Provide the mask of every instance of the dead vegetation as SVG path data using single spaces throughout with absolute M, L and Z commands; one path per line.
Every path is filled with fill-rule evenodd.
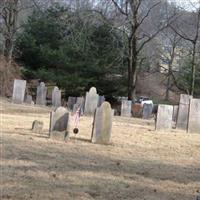
M 107 146 L 91 144 L 90 140 L 92 124 L 92 118 L 88 117 L 82 117 L 80 123 L 80 134 L 74 139 L 73 134 L 71 140 L 67 143 L 55 141 L 48 138 L 49 118 L 50 108 L 44 107 L 35 107 L 11 104 L 4 100 L 0 100 L 1 120 L 0 128 L 1 130 L 1 185 L 1 199 L 23 200 L 27 199 L 42 200 L 69 200 L 73 199 L 88 200 L 93 199 L 102 200 L 127 199 L 142 200 L 146 199 L 151 200 L 183 200 L 194 199 L 200 192 L 200 135 L 196 134 L 190 135 L 182 132 L 160 133 L 154 131 L 154 122 L 131 118 L 115 117 L 113 123 L 112 144 Z M 37 119 L 44 122 L 44 130 L 43 134 L 35 134 L 30 131 L 32 122 Z M 73 122 L 71 128 L 73 128 Z

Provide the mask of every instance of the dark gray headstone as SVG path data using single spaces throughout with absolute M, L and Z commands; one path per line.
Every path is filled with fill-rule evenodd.
M 37 133 L 41 133 L 43 128 L 43 122 L 41 121 L 35 120 L 32 125 L 32 131 Z
M 66 137 L 68 133 L 69 123 L 69 113 L 67 109 L 63 107 L 58 107 L 55 111 L 51 112 L 50 121 L 50 136 L 53 138 L 65 140 Z
M 99 108 L 105 100 L 105 97 L 103 96 L 99 96 L 98 105 Z
M 68 108 L 71 112 L 73 109 L 73 107 L 76 102 L 77 98 L 78 97 L 73 97 L 69 96 L 68 99 L 67 106 L 68 104 Z
M 13 93 L 12 97 L 12 101 L 15 103 L 22 104 L 24 101 L 25 92 L 26 88 L 26 82 L 25 80 L 21 80 L 15 79 L 14 82 Z
M 122 100 L 121 105 L 121 116 L 127 117 L 131 117 L 133 115 L 131 114 L 132 108 L 132 101 L 126 100 Z
M 32 104 L 32 96 L 31 95 L 27 95 L 25 98 L 25 103 L 30 104 Z
M 200 133 L 200 99 L 191 99 L 190 102 L 189 118 L 188 125 L 188 132 L 191 133 Z
M 152 104 L 146 104 L 146 103 L 143 105 L 142 114 L 143 119 L 150 119 L 152 114 L 153 106 Z
M 114 114 L 114 110 L 112 110 L 110 105 L 108 102 L 104 102 L 101 106 L 97 108 L 95 113 L 93 129 L 92 136 L 92 141 L 93 143 L 104 144 L 108 144 L 110 143 L 112 127 L 112 119 Z
M 159 104 L 158 109 L 156 124 L 156 130 L 166 131 L 170 131 L 172 128 L 172 122 L 173 110 L 173 106 L 169 105 L 160 105 Z
M 93 88 L 90 88 L 89 92 L 86 93 L 86 98 L 85 103 L 84 114 L 87 115 L 91 115 L 93 116 L 98 104 L 99 96 L 97 93 L 97 91 L 95 87 L 91 87 Z
M 38 85 L 37 89 L 36 104 L 39 105 L 46 105 L 46 100 L 47 92 L 47 88 L 44 83 L 45 82 L 41 82 L 39 86 Z
M 57 108 L 58 107 L 62 106 L 61 105 L 61 89 L 60 91 L 58 87 L 54 87 L 53 91 L 52 92 L 52 106 Z
M 177 124 L 176 126 L 178 129 L 187 130 L 188 122 L 189 109 L 190 99 L 192 99 L 192 96 L 184 94 L 181 94 L 180 97 L 179 107 L 178 111 Z

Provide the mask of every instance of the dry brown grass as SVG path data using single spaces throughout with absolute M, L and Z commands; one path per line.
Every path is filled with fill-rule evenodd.
M 1 119 L 1 186 L 1 199 L 23 200 L 27 199 L 42 200 L 88 200 L 92 199 L 103 200 L 127 199 L 142 200 L 193 200 L 200 191 L 200 135 L 197 134 L 189 135 L 182 132 L 164 133 L 155 132 L 153 121 L 148 121 L 118 117 L 114 117 L 112 139 L 112 144 L 108 146 L 92 144 L 89 142 L 91 134 L 92 122 L 92 118 L 88 117 L 82 117 L 80 124 L 80 133 L 76 139 L 72 139 L 67 143 L 55 141 L 47 138 L 49 123 L 49 116 L 50 108 L 45 108 L 14 105 L 2 100 L 0 101 Z M 45 126 L 43 135 L 34 134 L 30 130 L 32 122 L 37 119 L 43 121 Z

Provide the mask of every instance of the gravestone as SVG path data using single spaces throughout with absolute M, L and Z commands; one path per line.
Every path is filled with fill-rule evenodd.
M 191 99 L 190 102 L 189 116 L 188 127 L 188 132 L 191 133 L 200 133 L 200 99 Z
M 67 105 L 69 110 L 72 111 L 73 109 L 74 104 L 76 103 L 77 97 L 73 97 L 69 96 L 68 99 Z
M 53 91 L 52 92 L 52 106 L 56 107 L 56 108 L 61 106 L 61 89 L 60 91 L 58 87 L 54 87 Z
M 131 117 L 132 113 L 131 115 L 132 105 L 132 101 L 126 100 L 122 100 L 121 105 L 121 116 L 126 117 Z
M 86 97 L 84 110 L 84 114 L 87 115 L 91 115 L 93 116 L 98 104 L 99 96 L 97 93 L 97 91 L 95 87 L 91 87 L 93 88 L 90 88 L 89 92 L 86 93 Z
M 37 133 L 41 133 L 43 128 L 43 122 L 41 121 L 35 120 L 32 125 L 32 131 Z
M 36 104 L 39 105 L 46 105 L 46 98 L 47 92 L 47 88 L 44 83 L 45 82 L 41 82 L 39 86 L 38 85 L 37 89 Z
M 142 113 L 142 118 L 145 119 L 150 119 L 152 114 L 153 106 L 152 104 L 146 104 L 146 102 L 143 106 Z
M 178 129 L 187 130 L 188 123 L 189 107 L 190 101 L 192 98 L 192 96 L 184 94 L 181 94 L 180 97 L 179 107 L 178 111 L 177 124 L 176 126 Z
M 32 96 L 31 95 L 27 95 L 25 98 L 25 103 L 30 104 L 32 104 Z
M 99 96 L 98 105 L 99 108 L 105 100 L 105 97 L 103 96 Z
M 13 92 L 12 97 L 12 101 L 15 103 L 22 104 L 24 101 L 25 92 L 26 88 L 26 82 L 25 80 L 21 80 L 15 79 L 14 82 Z
M 172 122 L 173 110 L 173 106 L 169 105 L 158 105 L 158 110 L 156 122 L 156 130 L 163 131 L 170 131 L 172 128 Z
M 54 110 L 56 111 L 51 112 L 50 121 L 50 128 L 49 133 L 50 131 L 50 137 L 61 140 L 65 140 L 66 139 L 68 135 L 69 123 L 69 113 L 67 109 L 63 107 L 59 107 Z
M 95 113 L 93 127 L 92 136 L 91 141 L 92 139 L 92 143 L 104 144 L 108 144 L 110 143 L 112 127 L 112 121 L 114 113 L 114 110 L 112 110 L 110 105 L 108 102 L 104 102 L 101 106 L 97 108 Z

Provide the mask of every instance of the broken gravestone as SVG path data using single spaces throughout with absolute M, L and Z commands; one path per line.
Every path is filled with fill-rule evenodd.
M 188 132 L 191 133 L 200 133 L 200 99 L 191 99 L 190 102 L 189 116 L 188 125 Z
M 110 143 L 112 127 L 112 121 L 114 113 L 114 110 L 112 110 L 110 105 L 108 102 L 104 102 L 101 106 L 97 108 L 95 113 L 93 126 L 92 137 L 92 143 L 104 144 L 108 144 Z
M 173 110 L 173 106 L 169 105 L 159 105 L 158 108 L 156 123 L 156 130 L 163 131 L 170 131 L 172 128 L 172 122 Z
M 132 101 L 128 100 L 122 100 L 121 105 L 121 116 L 126 117 L 130 117 L 133 115 L 131 114 L 132 108 Z
M 55 86 L 52 92 L 52 106 L 57 108 L 58 107 L 62 106 L 61 105 L 61 90 L 59 90 L 59 88 Z
M 142 113 L 142 118 L 145 119 L 150 119 L 152 114 L 153 106 L 152 104 L 146 104 L 146 102 L 143 106 Z
M 47 88 L 44 83 L 45 82 L 41 82 L 39 86 L 38 85 L 37 89 L 36 104 L 39 105 L 46 105 L 46 98 L 47 92 Z
M 189 107 L 190 101 L 192 98 L 192 96 L 184 94 L 181 94 L 180 96 L 179 107 L 178 111 L 177 122 L 176 126 L 178 129 L 187 130 L 188 123 Z
M 62 140 L 66 140 L 68 138 L 69 134 L 68 135 L 69 125 L 69 113 L 67 109 L 63 107 L 58 107 L 55 111 L 51 112 L 50 121 L 50 137 L 55 139 Z
M 14 80 L 14 84 L 12 98 L 13 103 L 15 103 L 22 104 L 24 101 L 26 86 L 26 81 L 24 80 L 20 80 L 16 79 Z
M 86 93 L 86 98 L 85 103 L 84 114 L 87 115 L 91 115 L 93 116 L 98 104 L 99 96 L 97 93 L 97 91 L 95 87 L 91 87 L 93 88 L 90 88 L 89 92 Z
M 41 121 L 35 120 L 32 125 L 32 131 L 36 133 L 41 133 L 43 128 L 43 122 Z

